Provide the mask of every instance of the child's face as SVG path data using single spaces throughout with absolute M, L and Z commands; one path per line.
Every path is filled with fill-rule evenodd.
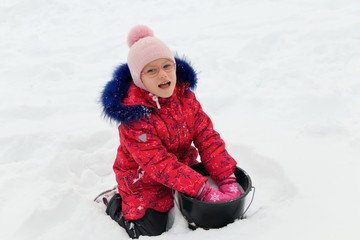
M 144 85 L 148 91 L 154 95 L 159 96 L 157 97 L 167 98 L 171 97 L 174 91 L 176 84 L 176 72 L 175 63 L 168 59 L 161 58 L 153 61 L 149 63 L 145 66 L 141 72 L 141 79 Z

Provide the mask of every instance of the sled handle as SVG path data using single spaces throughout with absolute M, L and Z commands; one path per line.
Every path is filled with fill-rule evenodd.
M 242 215 L 241 215 L 240 219 L 244 219 L 245 217 L 246 212 L 247 212 L 251 205 L 254 199 L 255 191 L 256 188 L 253 186 L 252 185 L 251 189 L 253 192 L 251 200 L 249 204 Z

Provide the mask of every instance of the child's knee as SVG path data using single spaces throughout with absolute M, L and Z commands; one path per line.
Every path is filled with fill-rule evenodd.
M 108 204 L 106 209 L 106 213 L 114 220 L 118 222 L 119 222 L 122 216 L 122 200 L 119 194 L 115 194 L 111 199 Z

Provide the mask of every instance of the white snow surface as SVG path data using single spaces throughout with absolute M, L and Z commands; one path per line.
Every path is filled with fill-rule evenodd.
M 252 239 L 278 240 L 283 239 L 360 239 L 359 221 L 360 211 L 360 4 L 359 0 L 222 0 L 173 1 L 109 0 L 0 0 L 0 239 L 128 239 L 127 233 L 105 214 L 104 207 L 93 202 L 95 195 L 116 185 L 112 167 L 119 141 L 116 125 L 103 118 L 99 101 L 101 92 L 116 66 L 126 62 L 128 50 L 126 39 L 128 31 L 135 25 L 145 24 L 176 53 L 189 59 L 198 73 L 199 80 L 196 94 L 204 109 L 212 119 L 215 127 L 225 141 L 229 152 L 250 175 L 256 190 L 255 199 L 245 218 L 220 229 L 191 231 L 177 208 L 171 211 L 175 222 L 170 230 L 155 239 Z

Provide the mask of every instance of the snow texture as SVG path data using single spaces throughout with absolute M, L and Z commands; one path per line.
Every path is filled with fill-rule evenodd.
M 127 239 L 127 233 L 106 215 L 102 206 L 94 203 L 93 198 L 99 193 L 114 186 L 115 179 L 112 167 L 119 141 L 116 125 L 103 118 L 100 102 L 101 91 L 117 66 L 127 61 L 127 33 L 134 25 L 145 24 L 176 53 L 188 57 L 198 74 L 197 97 L 225 141 L 229 152 L 250 175 L 256 190 L 255 199 L 244 220 L 240 220 L 221 229 L 190 231 L 177 208 L 172 210 L 172 229 L 155 239 L 175 240 L 180 239 L 272 239 L 359 239 L 360 195 L 359 181 L 360 157 L 360 2 L 356 0 L 274 0 L 242 0 L 152 1 L 130 0 L 78 0 L 0 0 L 0 203 L 0 239 Z

